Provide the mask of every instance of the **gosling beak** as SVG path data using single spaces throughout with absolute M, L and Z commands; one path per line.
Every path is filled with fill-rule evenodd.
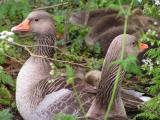
M 143 43 L 140 43 L 139 46 L 139 48 L 141 52 L 148 48 L 148 45 Z
M 27 19 L 26 18 L 23 22 L 18 25 L 11 28 L 11 31 L 14 32 L 29 32 L 30 27 L 29 26 L 29 20 Z

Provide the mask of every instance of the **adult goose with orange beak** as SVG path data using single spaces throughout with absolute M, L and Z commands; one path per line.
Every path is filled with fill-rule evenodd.
M 54 50 L 53 46 L 56 39 L 55 34 L 55 28 L 54 24 L 53 19 L 47 12 L 43 11 L 32 11 L 28 16 L 23 22 L 16 26 L 11 29 L 12 31 L 17 32 L 30 32 L 35 33 L 35 36 L 37 43 L 34 53 L 37 56 L 32 56 L 25 62 L 20 71 L 17 78 L 16 89 L 16 103 L 18 110 L 23 118 L 26 120 L 49 120 L 54 115 L 60 112 L 71 114 L 78 116 L 84 116 L 80 109 L 78 104 L 72 91 L 72 86 L 66 84 L 66 76 L 62 76 L 52 79 L 49 73 L 51 69 L 50 65 L 51 61 L 46 58 L 52 58 L 54 54 Z M 82 87 L 83 88 L 87 87 L 88 84 L 86 84 L 77 78 L 75 78 L 75 87 L 79 93 L 81 101 L 86 112 L 90 105 L 90 103 L 93 99 L 94 95 L 83 91 Z
M 114 88 L 114 84 L 119 70 L 120 65 L 118 64 L 113 64 L 113 62 L 121 59 L 122 44 L 123 39 L 125 39 L 124 45 L 124 49 L 123 54 L 124 52 L 124 58 L 126 58 L 131 55 L 137 57 L 137 55 L 143 51 L 148 48 L 148 45 L 143 43 L 138 43 L 137 38 L 131 35 L 126 34 L 122 34 L 118 36 L 117 36 L 111 43 L 110 47 L 109 47 L 106 55 L 105 58 L 102 69 L 101 79 L 98 87 L 96 96 L 87 114 L 88 117 L 93 118 L 99 117 L 104 115 L 109 105 L 110 99 L 111 101 L 112 92 Z M 121 83 L 125 76 L 125 71 L 122 69 L 120 69 L 118 82 L 116 90 L 114 100 L 113 98 L 113 102 L 110 113 L 109 114 L 109 118 L 114 116 L 115 117 L 120 116 L 125 118 L 123 119 L 127 118 L 126 112 L 124 108 L 124 104 L 122 100 L 121 89 L 122 89 L 121 84 L 123 83 Z
M 51 16 L 47 12 L 43 11 L 32 11 L 28 16 L 22 23 L 12 28 L 12 31 L 17 32 L 30 32 L 35 33 L 35 37 L 37 41 L 37 46 L 34 52 L 36 56 L 32 56 L 25 62 L 20 71 L 17 78 L 16 89 L 16 103 L 18 110 L 23 118 L 26 120 L 47 120 L 51 119 L 51 117 L 60 112 L 71 114 L 80 117 L 85 115 L 81 111 L 79 105 L 76 99 L 72 90 L 72 86 L 66 84 L 66 77 L 62 76 L 52 79 L 49 73 L 51 69 L 50 64 L 51 61 L 46 58 L 52 58 L 54 53 L 54 48 L 49 46 L 53 46 L 56 39 L 55 34 L 55 28 L 53 20 Z M 79 94 L 82 105 L 85 111 L 87 112 L 95 96 L 95 95 L 83 90 L 92 86 L 82 81 L 75 77 L 75 87 Z M 41 55 L 43 57 L 37 57 Z

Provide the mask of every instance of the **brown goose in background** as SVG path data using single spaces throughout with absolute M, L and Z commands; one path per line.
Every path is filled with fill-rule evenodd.
M 115 15 L 117 15 L 119 12 L 118 8 L 117 10 L 115 9 L 108 8 L 106 9 L 100 9 L 88 11 L 75 12 L 71 13 L 69 20 L 72 24 L 76 24 L 82 26 L 92 27 L 96 25 L 95 24 L 98 22 L 96 21 L 100 21 L 100 19 L 106 16 L 114 14 Z M 137 8 L 133 9 L 132 13 L 138 15 L 142 15 L 143 13 L 143 12 L 140 8 Z M 125 5 L 122 7 L 127 8 L 129 7 Z
M 97 89 L 97 93 L 95 98 L 87 114 L 88 117 L 95 118 L 104 114 L 108 106 L 109 102 L 110 101 L 116 75 L 119 68 L 119 65 L 117 64 L 112 64 L 113 61 L 115 61 L 119 60 L 121 55 L 120 51 L 122 50 L 122 44 L 123 34 L 118 36 L 112 41 L 112 42 L 107 52 L 102 69 L 101 82 L 100 80 L 99 85 Z M 121 70 L 118 84 L 116 91 L 116 95 L 115 95 L 111 111 L 110 112 L 109 116 L 118 115 L 126 117 L 126 112 L 124 108 L 124 106 L 121 95 L 121 82 L 123 79 L 125 74 L 125 70 Z M 148 45 L 142 43 L 138 44 L 136 37 L 126 34 L 125 37 L 126 39 L 124 53 L 124 58 L 129 57 L 127 56 L 132 55 L 136 56 L 141 52 L 147 48 L 148 48 Z
M 86 44 L 90 46 L 94 46 L 97 42 L 99 43 L 102 49 L 102 53 L 104 57 L 106 53 L 110 45 L 110 44 L 115 37 L 123 33 L 124 27 L 123 25 L 121 26 L 115 27 L 117 26 L 112 27 L 105 31 L 101 33 L 97 34 L 96 38 L 94 35 L 92 38 L 87 36 L 86 39 Z M 138 29 L 137 26 L 133 25 L 130 25 L 127 30 L 127 34 L 132 34 L 136 32 L 137 32 Z
M 90 32 L 88 34 L 85 40 L 87 44 L 87 45 L 91 45 L 91 46 L 95 45 L 96 42 L 99 42 L 102 48 L 103 55 L 105 55 L 110 44 L 113 39 L 117 36 L 123 33 L 124 27 L 124 20 L 125 22 L 124 16 L 120 16 L 116 17 L 118 15 L 114 15 L 113 14 L 114 18 L 110 17 L 112 15 L 108 15 L 108 16 L 103 17 L 96 25 L 92 27 Z M 157 21 L 153 19 L 153 18 L 141 15 L 136 15 L 132 14 L 134 15 L 129 16 L 128 23 L 127 34 L 133 34 L 139 31 L 140 32 L 146 32 L 150 27 L 154 26 L 154 22 Z
M 72 86 L 66 85 L 66 77 L 62 76 L 52 79 L 49 73 L 51 69 L 50 64 L 51 61 L 45 57 L 52 58 L 54 53 L 54 49 L 53 48 L 55 40 L 55 28 L 53 20 L 51 16 L 47 12 L 43 11 L 32 11 L 28 16 L 22 23 L 12 28 L 12 31 L 31 32 L 35 33 L 35 35 L 37 42 L 37 46 L 34 52 L 35 55 L 43 56 L 44 58 L 40 57 L 32 56 L 25 62 L 20 71 L 17 78 L 16 89 L 16 103 L 18 110 L 23 118 L 26 120 L 48 120 L 54 115 L 60 112 L 71 114 L 78 116 L 84 116 L 80 109 L 78 104 L 72 91 Z M 82 90 L 88 87 L 92 88 L 87 84 L 75 77 L 75 87 L 79 93 L 79 95 L 85 111 L 86 113 L 90 106 L 93 99 L 94 95 Z
M 100 9 L 88 11 L 84 11 L 76 12 L 71 13 L 69 20 L 72 24 L 80 25 L 81 26 L 94 27 L 97 22 L 101 21 L 103 18 L 104 17 L 112 15 L 111 16 L 115 15 L 113 16 L 115 17 L 114 19 L 120 15 L 118 15 L 119 11 L 120 10 L 117 10 L 109 8 L 107 9 Z M 137 15 L 143 15 L 143 13 L 142 9 L 138 8 L 134 8 L 136 9 L 133 9 L 132 14 Z
M 88 23 L 89 24 L 91 20 L 91 23 L 94 25 L 92 26 L 91 27 L 91 29 L 88 34 L 85 40 L 87 45 L 93 46 L 97 42 L 99 42 L 102 48 L 103 55 L 104 57 L 112 40 L 117 36 L 123 33 L 124 26 L 124 22 L 125 20 L 124 16 L 118 16 L 118 13 L 114 12 L 112 13 L 106 14 L 102 14 L 105 16 L 96 17 L 92 16 L 91 15 L 87 21 Z M 137 31 L 143 32 L 141 31 L 146 31 L 150 28 L 152 28 L 152 27 L 157 29 L 160 25 L 158 21 L 150 17 L 146 16 L 144 16 L 142 10 L 138 8 L 134 8 L 136 9 L 133 9 L 132 14 L 129 18 L 128 21 L 128 25 L 127 34 L 133 34 L 139 32 Z M 78 12 L 80 13 L 76 15 L 78 17 L 76 17 L 73 15 L 72 14 L 70 19 L 72 19 L 71 23 L 73 23 L 73 19 L 74 21 L 74 25 L 79 17 L 79 21 L 83 21 L 83 16 L 82 12 Z M 95 10 L 93 11 L 86 11 L 86 13 L 95 14 L 100 10 Z M 140 57 L 144 56 L 142 55 L 144 54 L 140 54 Z M 94 20 L 95 22 L 94 24 L 93 22 Z M 79 24 L 80 22 L 76 23 Z M 101 12 L 103 12 L 102 10 Z M 88 26 L 90 27 L 89 25 Z
M 99 22 L 99 19 L 107 15 L 112 14 L 118 14 L 118 10 L 110 9 L 99 9 L 95 11 L 88 11 L 76 12 L 72 13 L 69 19 L 69 21 L 73 24 L 77 24 L 81 26 L 84 26 L 93 27 L 98 20 Z

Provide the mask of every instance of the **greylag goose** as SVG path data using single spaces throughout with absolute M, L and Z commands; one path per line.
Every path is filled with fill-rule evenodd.
M 95 118 L 104 114 L 108 106 L 109 102 L 110 101 L 113 88 L 115 79 L 116 79 L 116 75 L 119 68 L 119 65 L 117 64 L 112 64 L 113 61 L 115 61 L 119 60 L 121 55 L 122 45 L 123 34 L 118 36 L 112 41 L 112 42 L 107 52 L 102 69 L 101 81 L 99 83 L 96 96 L 87 114 L 88 117 Z M 126 117 L 126 112 L 124 108 L 124 105 L 122 101 L 121 94 L 121 81 L 123 80 L 125 73 L 125 71 L 124 70 L 120 70 L 120 73 L 118 85 L 116 89 L 116 94 L 114 98 L 113 104 L 109 115 L 111 116 L 116 115 L 120 115 Z M 124 51 L 124 58 L 129 57 L 127 56 L 132 55 L 136 56 L 141 52 L 147 48 L 148 48 L 148 45 L 142 43 L 141 42 L 139 46 L 137 40 L 134 36 L 126 34 L 125 37 L 126 39 Z
M 134 90 L 132 90 L 121 88 L 121 95 L 123 102 L 124 103 L 127 114 L 129 115 L 133 113 L 138 111 L 138 110 L 137 106 L 144 102 L 149 101 L 147 100 L 151 99 L 150 97 L 146 96 L 143 95 L 145 94 Z M 86 82 L 94 87 L 96 93 L 100 80 L 101 80 L 101 71 L 97 70 L 91 70 L 93 71 L 89 71 L 85 76 L 85 80 Z M 93 93 L 93 90 L 92 91 Z
M 86 40 L 86 44 L 91 46 L 95 45 L 96 42 L 99 42 L 102 49 L 103 55 L 105 56 L 109 46 L 112 40 L 117 36 L 123 33 L 124 26 L 124 22 L 125 20 L 124 16 L 118 16 L 118 13 L 115 12 L 107 13 L 101 10 L 95 10 L 91 11 L 85 11 L 77 13 L 78 14 L 72 13 L 70 18 L 70 22 L 75 24 L 76 23 L 78 24 L 83 23 L 86 14 L 90 15 L 87 20 L 88 25 L 90 28 L 90 23 L 92 24 L 91 29 L 86 37 L 85 42 Z M 128 21 L 128 25 L 127 34 L 133 34 L 137 32 L 138 31 L 146 31 L 149 29 L 147 28 L 156 27 L 160 26 L 159 22 L 156 20 L 150 17 L 146 16 L 144 16 L 142 10 L 138 8 L 135 8 L 132 12 L 133 14 L 129 17 Z M 104 16 L 98 16 L 98 14 L 102 15 Z M 90 16 L 93 14 L 95 16 Z M 104 13 L 99 13 L 99 12 L 103 12 Z M 80 24 L 83 25 L 84 27 L 84 24 Z
M 118 10 L 110 9 L 100 9 L 93 11 L 89 11 L 75 12 L 70 15 L 69 21 L 73 24 L 77 24 L 81 26 L 86 26 L 93 27 L 98 20 L 99 22 L 99 19 L 107 15 L 112 14 L 118 14 Z
M 98 21 L 105 16 L 107 16 L 113 14 L 117 15 L 119 12 L 119 10 L 109 8 L 107 9 L 99 9 L 90 11 L 86 11 L 76 12 L 71 13 L 69 20 L 72 24 L 77 24 L 81 26 L 84 26 L 93 27 L 97 22 Z M 143 13 L 143 12 L 140 8 L 137 8 L 133 9 L 132 13 L 138 15 L 142 15 Z M 124 6 L 122 7 L 126 8 L 129 6 Z
M 99 42 L 102 48 L 103 55 L 105 56 L 105 55 L 112 40 L 117 36 L 123 33 L 124 25 L 124 20 L 125 22 L 124 16 L 118 16 L 115 14 L 116 15 L 111 14 L 113 15 L 109 15 L 102 18 L 101 19 L 100 21 L 96 23 L 96 25 L 91 28 L 91 30 L 86 37 L 85 42 L 86 40 L 86 44 L 91 46 L 95 45 L 96 42 Z M 154 22 L 157 21 L 153 19 L 153 18 L 142 15 L 136 15 L 132 14 L 134 15 L 130 16 L 129 15 L 128 24 L 127 34 L 133 34 L 139 31 L 142 32 L 142 31 L 146 31 L 152 26 L 154 26 Z M 113 17 L 110 17 L 111 16 Z
M 18 110 L 24 119 L 29 120 L 48 120 L 54 115 L 60 112 L 72 114 L 76 116 L 84 116 L 80 109 L 78 104 L 72 91 L 72 86 L 66 84 L 65 79 L 66 81 L 66 76 L 62 76 L 52 79 L 49 73 L 51 69 L 50 66 L 51 61 L 46 58 L 52 58 L 54 53 L 53 47 L 49 47 L 54 45 L 55 39 L 55 28 L 53 20 L 51 16 L 47 12 L 43 11 L 32 11 L 28 16 L 22 23 L 12 28 L 12 31 L 29 32 L 35 33 L 35 37 L 38 45 L 33 53 L 38 56 L 32 56 L 25 62 L 20 71 L 17 78 L 16 89 L 16 103 Z M 87 92 L 86 89 L 91 88 L 91 86 L 85 83 L 80 80 L 75 78 L 76 83 L 75 84 L 76 88 L 79 93 L 81 101 L 86 112 L 88 110 L 95 95 L 91 92 Z M 43 57 L 37 57 L 41 55 Z
M 35 35 L 37 42 L 37 46 L 34 52 L 37 56 L 32 56 L 25 62 L 20 71 L 17 78 L 16 89 L 16 103 L 18 110 L 23 118 L 26 120 L 48 120 L 54 115 L 60 112 L 71 114 L 78 116 L 82 116 L 83 114 L 81 111 L 72 91 L 72 86 L 67 85 L 65 81 L 67 77 L 62 76 L 52 79 L 49 73 L 51 69 L 50 66 L 51 61 L 46 58 L 52 58 L 54 53 L 53 47 L 55 40 L 55 28 L 53 20 L 51 16 L 47 12 L 43 11 L 32 11 L 28 16 L 22 23 L 16 26 L 11 29 L 13 31 L 27 32 L 31 32 L 35 33 Z M 77 87 L 75 84 L 75 87 L 79 93 L 80 98 L 84 108 L 86 112 L 87 111 L 94 96 L 94 95 L 83 91 L 82 87 L 83 88 L 87 87 L 87 84 L 85 84 L 81 81 L 79 85 L 79 80 L 77 80 Z M 41 55 L 43 57 L 37 57 Z

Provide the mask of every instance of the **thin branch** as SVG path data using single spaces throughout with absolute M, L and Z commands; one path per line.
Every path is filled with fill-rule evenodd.
M 32 53 L 27 49 L 26 49 L 30 54 L 31 56 L 35 57 L 44 58 L 49 60 L 58 62 L 65 63 L 77 66 L 85 68 L 90 68 L 87 66 L 85 66 L 81 64 L 75 63 L 73 62 L 60 60 L 46 57 L 47 56 L 42 56 L 36 55 Z
M 47 47 L 51 47 L 57 49 L 60 53 L 61 51 L 61 54 L 71 57 L 73 57 L 73 55 L 67 54 L 63 52 L 65 51 L 63 51 L 57 47 L 55 46 L 41 45 L 25 45 L 14 42 L 8 42 L 12 44 L 12 45 L 16 45 L 24 48 L 26 47 L 27 48 L 40 47 L 40 46 L 44 47 L 42 46 Z M 81 58 L 85 59 L 86 58 L 81 56 Z
M 65 3 L 61 3 L 49 6 L 37 8 L 36 8 L 32 10 L 39 10 L 52 9 L 50 8 L 54 9 L 52 8 L 62 6 L 66 6 L 70 3 L 66 2 Z
M 82 65 L 84 64 L 80 64 L 68 61 L 59 60 L 57 59 L 49 58 L 45 56 L 44 56 L 37 55 L 33 53 L 29 50 L 29 47 L 33 47 L 32 46 L 24 45 L 14 42 L 10 42 L 11 44 L 19 46 L 25 49 L 31 56 L 35 57 L 44 58 L 49 60 L 58 62 L 65 63 L 77 66 L 85 68 L 90 68 L 87 66 Z M 49 47 L 53 47 L 59 49 L 55 46 L 48 46 Z M 47 46 L 48 45 L 41 45 L 43 46 Z M 39 45 L 35 45 L 33 46 L 38 46 Z M 60 48 L 59 50 L 61 51 Z
M 3 53 L 2 52 L 0 53 L 7 57 L 18 63 L 22 64 L 25 63 L 21 61 L 16 59 L 16 58 L 13 57 L 8 55 L 9 54 Z

